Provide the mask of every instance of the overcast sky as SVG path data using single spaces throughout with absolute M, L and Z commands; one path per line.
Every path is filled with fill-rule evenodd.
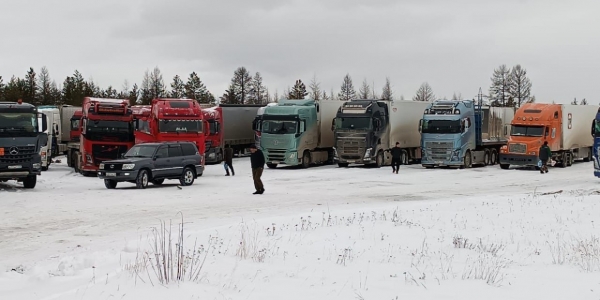
M 593 104 L 600 102 L 600 1 L 596 0 L 333 0 L 259 0 L 255 1 L 201 0 L 77 0 L 45 1 L 1 0 L 0 5 L 0 75 L 7 81 L 13 75 L 23 77 L 30 66 L 38 72 L 42 66 L 47 66 L 52 76 L 59 84 L 76 69 L 103 87 L 111 85 L 120 90 L 125 80 L 140 84 L 145 69 L 160 68 L 168 85 L 176 73 L 185 78 L 195 70 L 211 92 L 219 98 L 227 87 L 235 69 L 244 65 L 251 73 L 260 72 L 271 93 L 283 90 L 300 78 L 308 84 L 315 73 L 324 90 L 338 92 L 345 74 L 349 72 L 356 88 L 366 79 L 379 93 L 387 75 L 391 78 L 395 97 L 411 98 L 422 82 L 429 82 L 438 97 L 461 93 L 464 98 L 473 98 L 481 87 L 488 92 L 492 70 L 502 64 L 509 66 L 520 64 L 526 69 L 533 84 L 533 93 L 539 102 L 569 102 L 574 98 L 586 98 Z

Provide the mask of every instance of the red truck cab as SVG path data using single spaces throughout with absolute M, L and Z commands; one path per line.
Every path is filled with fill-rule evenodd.
M 223 122 L 223 115 L 221 107 L 216 106 L 202 109 L 207 130 L 206 142 L 205 151 L 206 163 L 220 163 L 223 159 L 224 138 L 222 126 Z
M 110 99 L 86 97 L 83 101 L 82 110 L 80 143 L 81 165 L 81 170 L 84 175 L 89 175 L 96 174 L 99 166 L 103 161 L 119 159 L 124 154 L 133 146 L 135 141 L 134 137 L 133 118 L 132 111 L 129 104 L 129 100 L 125 99 Z
M 200 153 L 204 153 L 205 149 L 205 134 L 202 110 L 198 102 L 192 99 L 166 98 L 157 98 L 152 100 L 151 105 L 132 106 L 132 111 L 135 121 L 135 143 L 179 141 L 186 141 L 195 143 Z

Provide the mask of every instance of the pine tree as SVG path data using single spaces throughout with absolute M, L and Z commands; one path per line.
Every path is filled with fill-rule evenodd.
M 330 100 L 330 97 L 328 96 L 326 91 L 322 91 L 321 99 L 324 100 Z
M 263 104 L 269 102 L 266 88 L 263 84 L 263 79 L 259 72 L 256 72 L 252 80 L 250 94 L 248 98 L 248 103 L 257 104 Z
M 166 93 L 166 86 L 165 86 L 162 74 L 159 68 L 155 67 L 151 73 L 150 76 L 150 95 L 152 99 L 164 97 Z
M 61 89 L 54 80 L 53 80 L 50 86 L 50 103 L 54 105 L 61 105 L 65 102 L 64 101 L 62 94 Z
M 37 95 L 37 85 L 36 74 L 33 68 L 30 68 L 25 77 L 25 83 L 26 83 L 23 96 L 23 101 L 37 106 L 39 103 Z
M 510 93 L 515 102 L 516 107 L 520 107 L 523 103 L 527 103 L 530 101 L 530 97 L 532 84 L 530 80 L 527 76 L 526 70 L 519 65 L 516 65 L 512 70 L 510 74 L 510 83 L 511 81 L 510 89 Z
M 23 99 L 26 85 L 26 81 L 17 77 L 13 76 L 12 76 L 10 81 L 7 84 L 4 89 L 4 94 L 5 100 L 11 102 L 15 102 L 19 99 Z
M 322 97 L 322 93 L 320 88 L 320 84 L 317 80 L 316 75 L 316 73 L 313 77 L 309 86 L 310 92 L 310 98 L 311 98 L 315 100 L 319 100 L 325 97 Z
M 189 76 L 187 82 L 184 86 L 185 92 L 185 97 L 196 100 L 200 103 L 214 103 L 214 96 L 208 92 L 204 84 L 199 77 L 196 72 L 192 72 Z
M 498 106 L 505 107 L 510 106 L 511 93 L 510 93 L 512 85 L 510 73 L 512 72 L 505 65 L 501 65 L 499 68 L 494 70 L 493 77 L 491 78 L 492 84 L 490 88 L 490 100 L 492 106 Z
M 98 85 L 93 81 L 93 78 L 91 78 L 86 82 L 84 84 L 84 97 L 103 97 L 104 91 L 102 91 Z
M 2 76 L 0 76 L 0 101 L 6 101 L 5 98 L 5 85 Z
M 390 80 L 389 77 L 386 77 L 386 81 L 384 85 L 382 90 L 381 99 L 386 100 L 393 100 L 393 93 Z
M 106 90 L 105 90 L 100 93 L 102 98 L 117 99 L 118 99 L 118 94 L 117 90 L 112 87 L 113 86 L 108 86 Z
M 146 70 L 143 78 L 140 90 L 140 104 L 143 105 L 147 105 L 151 104 L 152 99 L 151 88 L 151 82 L 150 75 L 148 70 Z
M 291 88 L 293 89 L 289 92 L 288 98 L 291 99 L 304 99 L 308 95 L 305 84 L 299 79 L 295 81 L 295 85 Z
M 235 93 L 235 87 L 232 82 L 229 87 L 220 98 L 220 102 L 224 104 L 234 104 L 238 103 L 238 99 Z
M 588 105 L 588 102 L 587 102 L 586 98 L 585 98 L 581 100 L 580 105 Z
M 420 87 L 413 98 L 413 101 L 420 101 L 431 102 L 435 100 L 435 96 L 431 87 L 427 82 L 424 82 Z
M 364 79 L 362 84 L 360 88 L 359 89 L 358 98 L 361 99 L 369 99 L 371 95 L 371 89 L 366 79 Z
M 175 75 L 173 79 L 173 81 L 170 85 L 172 90 L 171 89 L 170 97 L 173 98 L 183 98 L 186 93 L 185 85 L 179 75 Z
M 37 91 L 39 98 L 40 104 L 45 105 L 49 105 L 54 104 L 51 85 L 51 81 L 48 69 L 45 66 L 41 68 L 40 73 L 38 79 Z
M 137 84 L 134 84 L 131 90 L 131 91 L 128 92 L 128 96 L 125 97 L 128 99 L 129 99 L 131 105 L 135 105 L 138 103 L 139 93 L 139 89 Z
M 338 93 L 338 99 L 339 99 L 343 101 L 348 101 L 356 98 L 356 93 L 353 86 L 352 80 L 349 74 L 346 74 L 344 78 L 340 93 Z
M 573 105 L 578 105 L 578 100 L 577 102 L 576 96 L 573 101 L 570 103 Z
M 234 71 L 234 75 L 231 81 L 231 85 L 234 89 L 230 92 L 234 94 L 236 99 L 236 104 L 246 104 L 248 96 L 252 88 L 252 78 L 249 73 L 245 67 L 240 67 Z

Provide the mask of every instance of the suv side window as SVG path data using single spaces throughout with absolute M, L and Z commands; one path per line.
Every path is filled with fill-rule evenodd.
M 191 156 L 196 155 L 196 154 L 198 151 L 195 145 L 191 143 L 183 143 L 179 145 L 181 145 L 182 151 L 184 156 Z
M 156 154 L 157 157 L 167 158 L 168 156 L 168 154 L 167 147 L 166 147 L 163 146 L 159 148 Z
M 178 145 L 170 145 L 168 148 L 168 155 L 170 158 L 174 157 L 178 157 L 182 156 L 182 154 L 181 147 Z

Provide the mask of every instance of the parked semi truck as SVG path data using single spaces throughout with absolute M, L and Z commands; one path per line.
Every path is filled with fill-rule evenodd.
M 592 132 L 591 132 L 594 139 L 593 151 L 594 173 L 595 177 L 600 177 L 600 155 L 599 157 L 600 151 L 600 108 L 599 108 L 596 114 L 596 116 L 592 124 Z
M 589 124 L 597 115 L 598 105 L 549 104 L 543 103 L 529 103 L 521 106 L 516 113 L 512 122 L 512 127 L 507 145 L 501 149 L 500 160 L 501 169 L 507 169 L 512 165 L 537 167 L 539 150 L 544 141 L 547 141 L 552 151 L 552 159 L 562 167 L 571 166 L 575 159 L 582 159 L 589 162 L 592 158 L 592 147 L 595 139 L 589 135 Z
M 373 165 L 377 167 L 391 164 L 392 158 L 390 152 L 385 152 L 398 142 L 402 150 L 401 159 L 401 164 L 408 164 L 412 161 L 417 161 L 421 158 L 420 143 L 420 135 L 417 124 L 421 118 L 422 113 L 427 106 L 427 102 L 414 101 L 358 100 L 352 100 L 343 104 L 339 109 L 333 124 L 335 140 L 335 159 L 340 167 L 347 167 L 350 163 Z
M 221 129 L 223 122 L 222 113 L 222 109 L 217 106 L 207 107 L 204 104 L 202 111 L 206 129 L 205 144 L 205 159 L 206 163 L 220 163 L 223 159 L 223 133 Z
M 430 103 L 423 113 L 423 118 L 420 122 L 422 155 L 421 164 L 428 169 L 437 166 L 469 168 L 475 165 L 495 165 L 498 161 L 499 149 L 507 143 L 510 130 L 510 124 L 515 112 L 515 108 L 486 106 L 480 101 L 468 100 L 438 100 Z
M 333 100 L 317 101 L 312 99 L 300 100 L 292 100 L 282 99 L 275 105 L 266 107 L 263 114 L 261 133 L 260 146 L 266 158 L 266 163 L 269 168 L 275 168 L 280 164 L 293 166 L 300 165 L 305 169 L 312 164 L 325 163 L 334 163 L 334 148 L 335 143 L 334 133 L 331 124 L 338 110 L 345 101 Z
M 252 129 L 254 130 L 255 134 L 255 140 L 254 144 L 259 148 L 260 148 L 260 142 L 261 130 L 262 122 L 264 111 L 267 106 L 272 106 L 277 105 L 276 103 L 270 103 L 266 106 L 260 107 L 258 108 L 257 113 L 252 124 Z
M 134 118 L 135 126 L 135 143 L 178 141 L 186 141 L 195 143 L 200 152 L 204 156 L 205 146 L 205 138 L 202 109 L 196 100 L 190 99 L 162 98 L 152 99 L 151 105 L 135 106 L 131 107 Z
M 48 134 L 48 142 L 46 146 L 41 149 L 42 167 L 43 171 L 47 170 L 55 157 L 68 154 L 68 148 L 78 148 L 80 144 L 76 143 L 74 144 L 71 138 L 71 119 L 76 110 L 81 110 L 81 107 L 66 105 L 61 106 L 39 106 L 38 111 L 44 114 L 47 119 L 48 129 L 46 133 Z
M 84 176 L 93 176 L 97 174 L 99 164 L 104 161 L 118 159 L 135 144 L 133 117 L 131 108 L 127 99 L 110 99 L 86 97 L 83 101 L 80 135 L 80 144 L 79 151 L 74 153 L 77 157 L 75 169 L 79 169 Z
M 38 119 L 38 112 L 36 107 L 20 100 L 17 102 L 0 102 L 0 182 L 5 182 L 9 180 L 15 180 L 23 183 L 24 188 L 28 189 L 32 189 L 36 186 L 37 180 L 37 176 L 41 175 L 41 160 L 40 151 L 43 146 L 47 144 L 48 137 L 45 131 L 49 128 L 44 114 Z M 38 120 L 42 122 L 40 127 Z
M 68 111 L 64 110 L 64 117 L 60 117 L 64 128 L 70 128 L 70 131 L 65 130 L 62 134 L 64 139 L 69 138 L 69 142 L 67 144 L 67 150 L 66 157 L 68 166 L 74 168 L 76 172 L 80 173 L 80 155 L 79 148 L 80 150 L 81 127 L 81 123 L 83 115 L 82 107 L 77 107 L 71 106 L 71 108 L 75 109 L 70 119 L 67 117 L 69 113 Z

